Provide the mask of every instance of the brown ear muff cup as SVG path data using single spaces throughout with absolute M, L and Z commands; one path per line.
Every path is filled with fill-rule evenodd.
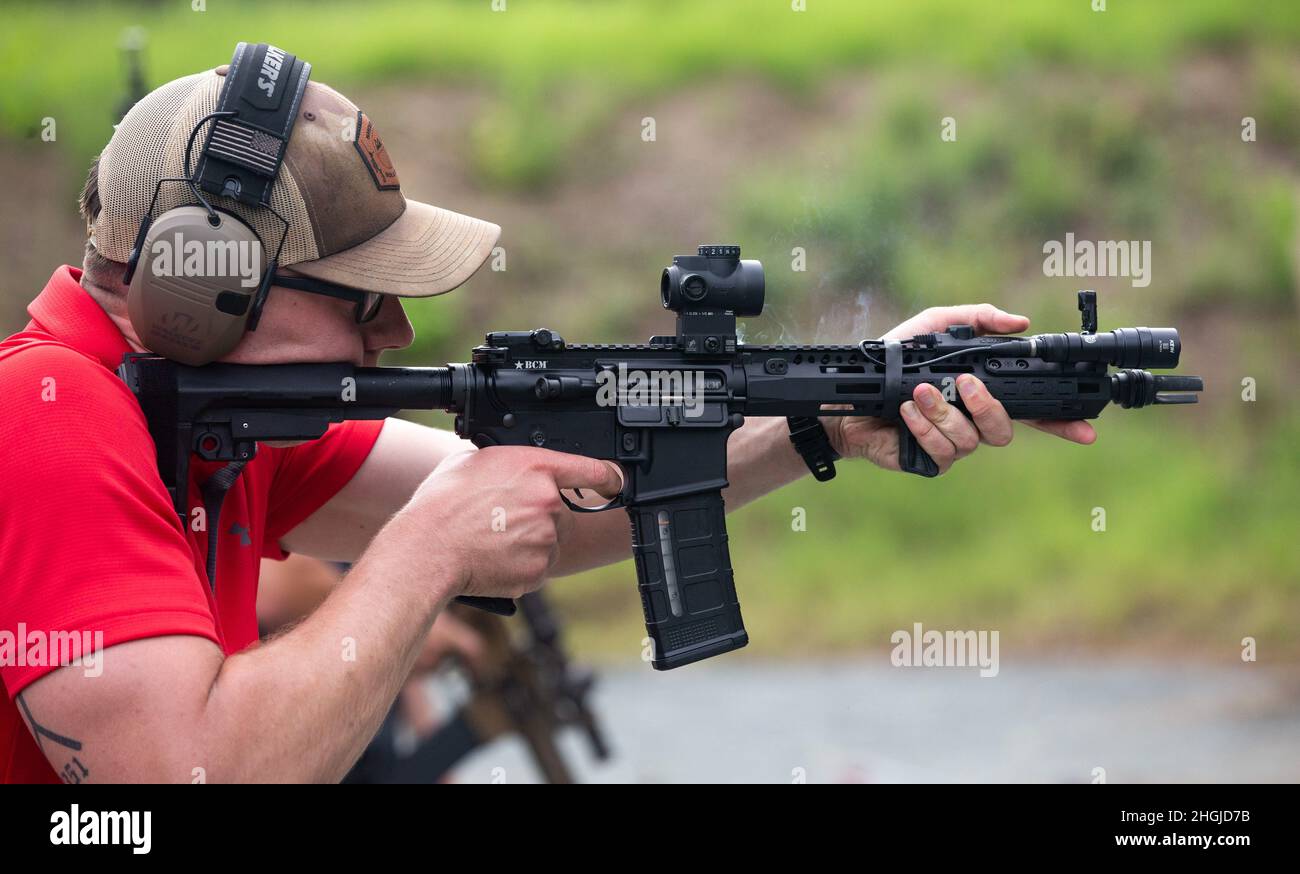
M 199 206 L 182 206 L 167 211 L 154 222 L 144 242 L 128 293 L 128 314 L 142 344 L 152 352 L 183 364 L 198 366 L 214 361 L 229 353 L 242 338 L 264 266 L 262 243 L 253 229 L 229 213 L 218 212 L 219 223 L 214 227 L 207 210 Z

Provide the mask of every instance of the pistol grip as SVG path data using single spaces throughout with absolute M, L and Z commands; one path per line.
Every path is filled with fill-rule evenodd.
M 748 641 L 737 598 L 727 543 L 723 500 L 719 489 L 635 505 L 626 508 L 632 523 L 633 549 L 647 633 L 653 645 L 652 666 L 657 670 L 668 670 L 743 647 Z

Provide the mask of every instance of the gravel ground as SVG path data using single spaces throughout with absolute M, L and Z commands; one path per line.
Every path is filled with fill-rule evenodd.
M 594 699 L 615 755 L 607 763 L 595 763 L 581 736 L 564 736 L 561 743 L 579 777 L 585 782 L 792 782 L 803 776 L 807 782 L 1093 782 L 1094 768 L 1104 768 L 1107 782 L 1243 782 L 1300 780 L 1300 704 L 1294 667 L 1180 665 L 1169 663 L 1114 664 L 1079 661 L 1018 667 L 1005 664 L 996 678 L 981 678 L 974 669 L 896 668 L 858 661 L 795 665 L 699 665 L 662 675 L 642 667 L 603 671 Z M 455 773 L 464 782 L 536 782 L 537 775 L 522 744 L 511 738 L 474 753 Z

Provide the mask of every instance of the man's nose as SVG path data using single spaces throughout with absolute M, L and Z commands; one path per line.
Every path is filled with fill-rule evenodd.
M 375 318 L 361 326 L 367 357 L 375 356 L 387 349 L 401 349 L 410 346 L 414 338 L 413 328 L 403 309 L 400 298 L 387 295 Z

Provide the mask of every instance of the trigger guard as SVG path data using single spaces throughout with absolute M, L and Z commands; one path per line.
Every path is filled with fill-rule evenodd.
M 621 492 L 604 505 L 597 507 L 585 507 L 576 504 L 565 495 L 562 490 L 559 493 L 560 498 L 567 507 L 574 512 L 581 513 L 597 513 L 626 506 L 623 494 Z M 582 496 L 580 489 L 575 488 L 574 491 L 580 497 Z

